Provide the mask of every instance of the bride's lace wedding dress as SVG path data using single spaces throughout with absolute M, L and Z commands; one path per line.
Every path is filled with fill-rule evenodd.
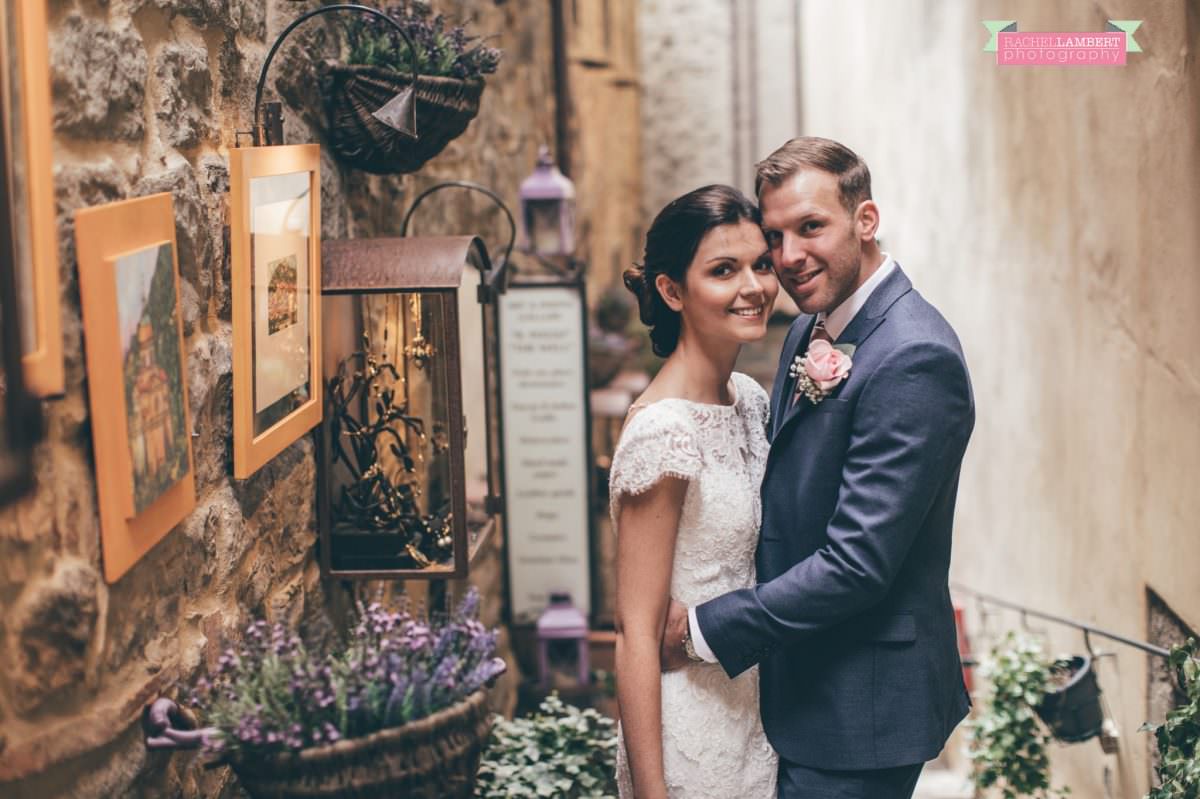
M 663 399 L 634 410 L 614 454 L 610 476 L 610 509 L 615 530 L 622 499 L 646 491 L 666 475 L 688 480 L 677 536 L 671 585 L 671 597 L 691 607 L 729 591 L 753 586 L 756 577 L 754 559 L 761 518 L 760 488 L 769 449 L 765 434 L 769 406 L 766 392 L 750 377 L 734 372 L 735 403 L 729 406 L 695 403 L 680 399 Z M 774 799 L 778 758 L 764 736 L 759 715 L 757 667 L 730 680 L 718 664 L 693 664 L 662 676 L 662 744 L 666 783 L 670 799 Z M 621 799 L 634 797 L 625 744 L 621 736 L 617 764 Z

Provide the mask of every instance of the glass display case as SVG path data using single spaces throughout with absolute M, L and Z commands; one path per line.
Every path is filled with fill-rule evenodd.
M 501 280 L 478 237 L 460 236 L 337 240 L 322 243 L 323 363 L 325 411 L 320 438 L 319 503 L 322 569 L 342 578 L 457 578 L 466 576 L 471 560 L 500 521 L 502 511 L 496 287 Z

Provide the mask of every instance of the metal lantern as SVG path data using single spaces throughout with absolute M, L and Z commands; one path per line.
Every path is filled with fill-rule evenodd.
M 565 258 L 573 254 L 575 247 L 575 188 L 573 182 L 561 173 L 546 147 L 539 150 L 537 165 L 533 173 L 522 182 L 519 190 L 521 229 L 520 250 L 546 258 Z
M 345 578 L 459 578 L 466 575 L 470 561 L 501 520 L 496 283 L 500 278 L 477 236 L 336 240 L 323 242 L 323 356 L 326 403 L 321 439 L 320 509 L 321 561 L 325 573 Z
M 565 592 L 551 592 L 549 604 L 539 617 L 536 625 L 537 631 L 539 680 L 542 687 L 549 689 L 552 685 L 551 667 L 553 658 L 550 651 L 555 642 L 564 642 L 574 651 L 571 658 L 574 663 L 577 681 L 581 686 L 590 683 L 589 629 L 586 615 L 572 604 L 570 594 Z

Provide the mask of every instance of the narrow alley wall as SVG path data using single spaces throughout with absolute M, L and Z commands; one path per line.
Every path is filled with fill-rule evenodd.
M 799 3 L 794 0 L 758 0 L 748 3 L 719 0 L 640 0 L 639 38 L 644 89 L 642 108 L 643 154 L 645 185 L 642 207 L 646 228 L 663 205 L 681 194 L 709 183 L 726 183 L 750 194 L 753 190 L 753 164 L 798 131 L 800 106 L 798 71 L 800 24 Z
M 146 753 L 137 722 L 147 699 L 191 686 L 255 615 L 283 621 L 316 639 L 333 634 L 353 601 L 345 584 L 321 580 L 315 556 L 315 468 L 311 438 L 304 437 L 245 482 L 231 477 L 231 307 L 228 240 L 228 155 L 237 131 L 250 130 L 254 84 L 269 43 L 291 20 L 320 3 L 277 0 L 53 0 L 49 3 L 55 134 L 54 148 L 67 379 L 66 397 L 44 403 L 49 432 L 36 454 L 38 488 L 31 497 L 0 515 L 0 794 L 9 797 L 236 796 L 228 770 L 204 771 L 193 754 Z M 91 445 L 90 419 L 71 217 L 82 207 L 163 191 L 174 194 L 198 504 L 196 511 L 113 586 L 103 582 Z M 489 78 L 480 113 L 466 133 L 415 177 L 376 177 L 343 168 L 325 153 L 321 162 L 324 237 L 394 235 L 413 192 L 444 179 L 474 180 L 497 189 L 515 209 L 518 183 L 534 166 L 538 145 L 554 141 L 553 41 L 548 3 L 439 0 L 437 9 L 463 21 L 505 52 L 500 71 Z M 276 58 L 268 85 L 296 103 L 285 107 L 287 140 L 295 144 L 320 140 L 306 115 L 314 59 L 333 55 L 334 22 L 315 21 L 293 37 Z M 489 204 L 449 200 L 428 210 L 427 232 L 480 232 L 495 251 L 504 228 Z M 483 586 L 485 622 L 500 620 L 501 563 L 494 550 L 471 579 Z
M 1033 1 L 948 3 L 878 2 L 802 3 L 803 132 L 845 141 L 869 162 L 882 215 L 881 238 L 921 292 L 947 315 L 963 341 L 975 388 L 978 420 L 959 492 L 953 579 L 986 592 L 1143 639 L 1153 638 L 1151 590 L 1185 627 L 1200 629 L 1200 546 L 1195 519 L 1200 516 L 1200 349 L 1200 273 L 1195 264 L 1200 241 L 1200 73 L 1195 48 L 1200 39 L 1200 3 L 1182 0 L 1112 4 L 1050 4 Z M 1152 717 L 1147 704 L 1149 656 L 1115 644 L 1102 645 L 1117 655 L 1099 664 L 1100 683 L 1122 733 L 1120 755 L 1104 756 L 1096 742 L 1052 749 L 1056 780 L 1083 797 L 1142 797 L 1150 781 L 1150 737 L 1137 728 Z M 1103 31 L 1106 19 L 1145 19 L 1135 38 L 1146 52 L 1130 54 L 1124 68 L 1001 68 L 983 48 L 988 38 L 982 19 L 1016 19 L 1021 31 Z M 1080 634 L 1050 625 L 1050 652 L 1083 651 Z M 991 619 L 994 632 L 1020 626 L 1017 616 Z M 983 644 L 974 604 L 967 603 L 977 644 Z

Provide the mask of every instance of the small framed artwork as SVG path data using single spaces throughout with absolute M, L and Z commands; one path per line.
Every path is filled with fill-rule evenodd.
M 233 149 L 231 153 L 231 237 L 234 347 L 234 477 L 245 479 L 320 422 L 322 415 L 320 292 L 320 185 L 318 144 Z
M 74 219 L 83 317 L 105 577 L 108 582 L 115 582 L 195 507 L 195 497 L 185 354 L 180 307 L 173 202 L 170 194 L 160 194 L 77 211 Z
M 52 171 L 50 90 L 45 0 L 0 0 L 4 7 L 0 19 L 0 92 L 5 110 L 3 131 L 10 167 L 6 185 L 14 230 L 16 298 L 21 317 L 20 352 L 27 390 L 39 397 L 61 395 L 64 388 L 63 352 L 59 304 L 58 248 Z

